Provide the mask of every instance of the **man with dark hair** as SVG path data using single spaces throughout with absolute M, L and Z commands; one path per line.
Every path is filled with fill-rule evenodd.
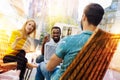
M 36 75 L 35 77 L 35 80 L 44 80 L 45 77 L 47 79 L 45 80 L 49 80 L 49 75 L 46 74 L 47 70 L 46 72 L 46 65 L 50 58 L 55 52 L 57 46 L 60 40 L 61 31 L 60 27 L 55 26 L 51 28 L 51 39 L 49 34 L 49 39 L 48 36 L 45 36 L 44 40 L 43 38 L 42 48 L 41 49 L 42 55 L 38 56 L 38 58 L 36 60 L 37 63 L 39 63 L 39 67 L 38 65 Z
M 59 79 L 63 73 L 64 73 L 67 68 L 71 63 L 75 57 L 82 48 L 84 45 L 88 40 L 92 34 L 93 32 L 96 28 L 102 19 L 102 18 L 104 14 L 104 9 L 101 7 L 102 6 L 96 3 L 92 3 L 88 5 L 87 5 L 84 10 L 81 21 L 81 27 L 83 31 L 81 34 L 70 36 L 67 37 L 62 39 L 60 42 L 60 43 L 57 47 L 56 52 L 57 53 L 53 54 L 46 67 L 48 71 L 53 72 L 53 74 L 51 76 L 51 80 L 59 80 Z M 63 63 L 60 68 L 57 68 L 56 70 L 56 66 L 60 64 L 61 62 Z
M 46 52 L 45 48 L 44 50 L 46 42 L 48 44 L 52 43 L 50 42 L 57 44 L 58 44 L 59 40 L 60 42 L 61 31 L 60 27 L 55 26 L 51 28 L 51 40 L 50 38 L 50 34 L 45 35 L 45 36 L 42 42 L 41 53 L 43 53 L 36 58 L 36 63 L 39 63 L 44 61 L 44 53 Z M 45 55 L 46 55 L 46 54 L 45 53 Z M 46 60 L 46 59 L 45 58 L 45 60 Z

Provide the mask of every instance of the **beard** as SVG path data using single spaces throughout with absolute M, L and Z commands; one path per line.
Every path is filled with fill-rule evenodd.
M 83 25 L 81 20 L 81 30 L 83 30 Z
M 55 43 L 59 42 L 60 38 L 61 37 L 55 38 L 53 37 L 54 42 L 57 42 Z

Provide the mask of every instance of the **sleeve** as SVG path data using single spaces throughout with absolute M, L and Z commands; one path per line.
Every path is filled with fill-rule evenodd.
M 15 41 L 17 37 L 21 37 L 21 35 L 19 31 L 15 30 L 16 31 L 12 31 L 9 41 L 9 45 L 12 46 L 12 45 Z M 22 49 L 23 46 L 26 40 L 24 39 L 20 39 L 22 40 L 17 41 L 17 43 L 15 47 L 15 49 Z
M 9 43 L 12 44 L 15 40 L 17 36 L 19 36 L 21 35 L 17 32 L 19 31 L 14 30 L 16 31 L 12 31 L 9 39 Z
M 60 58 L 64 59 L 64 57 L 66 53 L 66 49 L 67 43 L 66 38 L 65 38 L 61 40 L 56 49 L 56 55 Z

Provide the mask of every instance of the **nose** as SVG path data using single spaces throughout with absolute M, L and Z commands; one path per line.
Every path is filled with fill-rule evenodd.
M 28 28 L 31 30 L 35 29 L 31 26 L 31 27 Z
M 52 36 L 57 37 L 58 37 L 58 34 L 55 34 Z

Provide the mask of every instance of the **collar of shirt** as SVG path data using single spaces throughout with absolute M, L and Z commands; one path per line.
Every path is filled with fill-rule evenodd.
M 52 38 L 51 38 L 49 42 L 45 43 L 47 44 L 56 45 L 60 42 L 57 43 L 56 44 Z
M 94 32 L 87 30 L 83 31 L 80 33 L 86 34 L 90 34 L 90 35 Z

